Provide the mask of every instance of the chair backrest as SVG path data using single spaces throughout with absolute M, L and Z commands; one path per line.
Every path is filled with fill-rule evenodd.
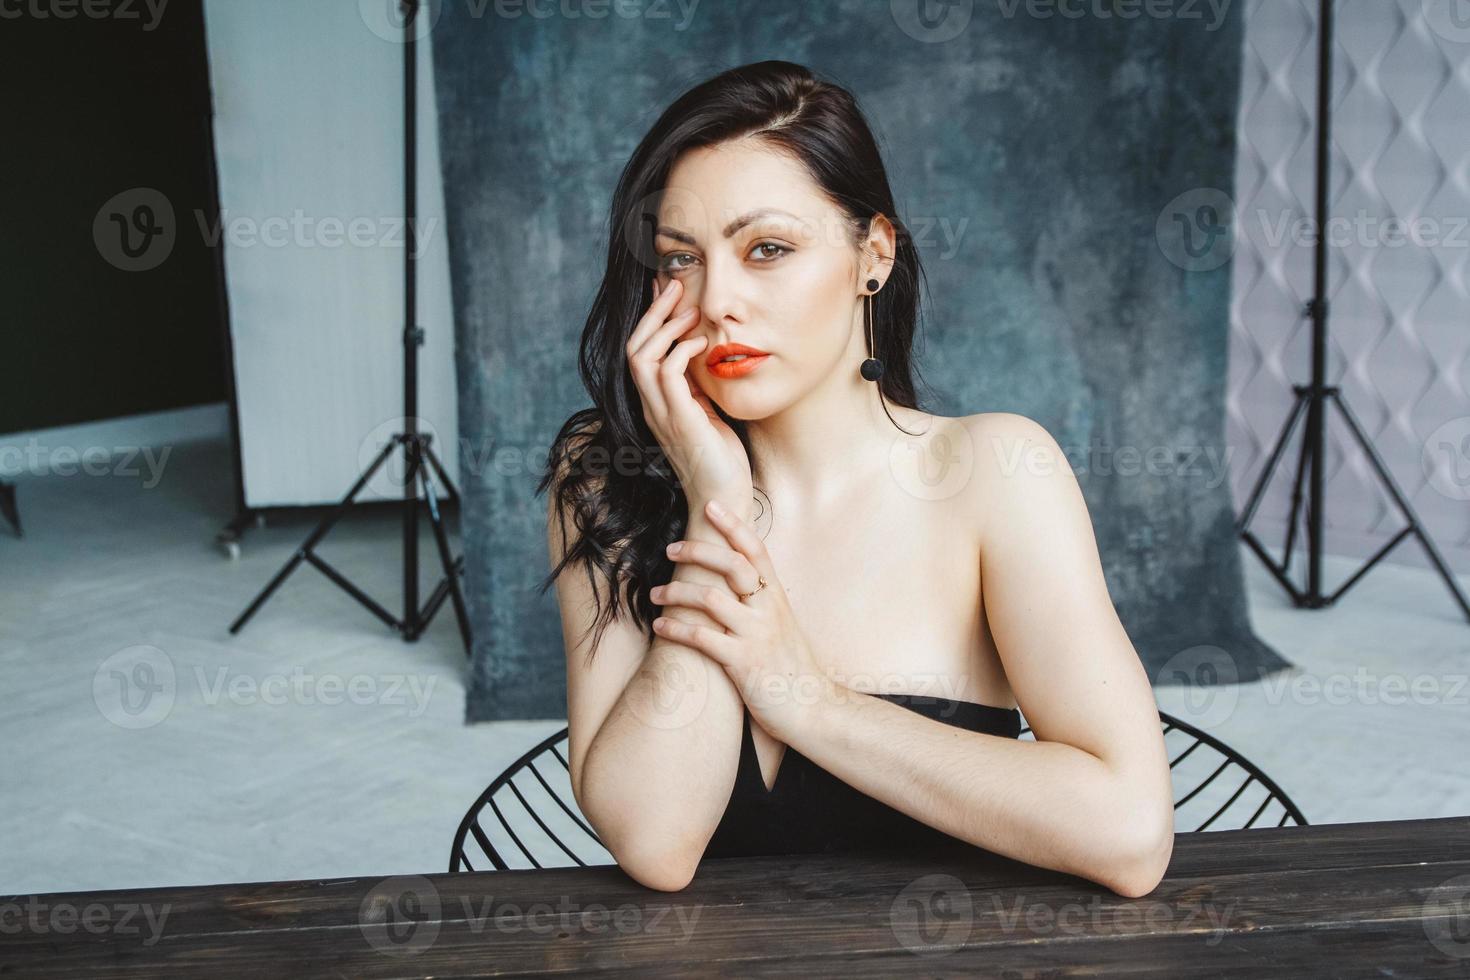
M 615 864 L 611 855 L 581 815 L 572 793 L 565 749 L 569 730 L 564 727 L 533 747 L 497 777 L 468 809 L 454 837 L 449 872 Z M 1189 787 L 1175 802 L 1176 831 L 1250 829 L 1269 811 L 1268 821 L 1281 814 L 1274 826 L 1308 824 L 1302 813 L 1277 785 L 1250 761 L 1213 736 L 1160 711 L 1175 791 Z M 1035 740 L 1030 727 L 1022 728 L 1020 738 Z
M 449 867 L 450 872 L 477 870 L 601 865 L 616 863 L 595 832 L 584 820 L 573 796 L 565 748 L 569 732 L 565 726 L 536 745 L 503 771 L 469 807 L 455 835 Z
M 1212 735 L 1160 711 L 1176 798 L 1174 803 L 1176 832 L 1195 832 L 1208 830 L 1251 829 L 1264 814 L 1267 821 L 1276 820 L 1275 826 L 1308 824 L 1305 817 L 1282 789 L 1253 763 Z M 1023 727 L 1020 738 L 1035 738 L 1029 727 Z

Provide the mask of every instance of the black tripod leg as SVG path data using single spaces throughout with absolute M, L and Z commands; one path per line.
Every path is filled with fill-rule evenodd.
M 1310 424 L 1301 444 L 1297 470 L 1293 485 L 1293 490 L 1283 547 L 1282 571 L 1288 574 L 1294 548 L 1298 522 L 1303 511 L 1303 497 L 1302 486 L 1314 452 L 1313 440 L 1309 437 L 1311 429 Z M 1310 513 L 1305 519 L 1310 523 Z M 1310 407 L 1307 415 L 1310 420 Z M 1310 510 L 1309 502 L 1305 509 Z
M 17 537 L 23 536 L 15 493 L 15 485 L 0 480 L 0 514 L 13 526 Z
M 447 499 L 460 500 L 460 494 L 446 472 L 440 461 L 434 453 L 430 444 L 426 441 L 424 445 L 424 451 L 438 475 L 441 482 L 447 490 L 448 495 Z
M 289 575 L 305 560 L 313 547 L 330 530 L 346 511 L 357 495 L 398 444 L 399 439 L 395 439 L 384 446 L 379 455 L 358 480 L 338 505 L 322 520 L 311 534 L 247 608 L 228 629 L 231 634 L 237 633 Z
M 1285 448 L 1307 405 L 1307 390 L 1297 385 L 1297 400 L 1283 426 L 1270 457 L 1257 481 L 1241 519 L 1237 524 L 1238 533 L 1297 605 L 1302 605 L 1303 597 L 1283 571 L 1290 557 L 1289 549 L 1284 562 L 1278 564 L 1247 526 L 1252 521 L 1270 477 L 1279 465 Z M 1296 518 L 1293 511 L 1292 522 Z M 1299 482 L 1301 469 L 1298 469 Z
M 435 537 L 467 658 L 471 656 L 472 650 L 471 630 L 466 607 L 458 581 L 457 564 L 452 555 L 446 531 L 444 527 L 429 466 L 422 466 L 419 471 Z
M 1299 388 L 1296 403 L 1284 424 L 1269 458 L 1262 471 L 1244 509 L 1242 517 L 1237 526 L 1237 531 L 1244 531 L 1253 518 L 1258 507 L 1267 484 L 1279 463 L 1290 436 L 1298 422 L 1305 406 L 1305 391 Z
M 1388 471 L 1386 466 L 1344 401 L 1332 390 L 1333 401 L 1341 411 L 1353 434 L 1366 453 L 1381 481 L 1390 493 L 1409 524 L 1409 528 L 1418 538 L 1466 617 L 1470 620 L 1470 605 L 1440 553 L 1424 530 L 1413 509 Z M 1373 558 L 1365 568 L 1369 567 L 1386 553 L 1386 548 Z

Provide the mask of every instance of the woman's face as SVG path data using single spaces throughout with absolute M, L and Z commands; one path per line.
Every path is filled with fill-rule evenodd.
M 780 411 L 844 367 L 855 374 L 865 351 L 860 319 L 854 332 L 861 254 L 841 213 L 825 198 L 805 170 L 791 158 L 755 141 L 746 140 L 687 152 L 676 161 L 660 203 L 654 242 L 660 289 L 676 278 L 684 285 L 675 314 L 697 306 L 699 318 L 680 339 L 704 335 L 708 342 L 691 360 L 688 373 L 694 383 L 734 419 L 759 419 Z M 712 366 L 707 359 L 723 345 L 744 345 L 769 355 L 749 358 L 745 368 Z

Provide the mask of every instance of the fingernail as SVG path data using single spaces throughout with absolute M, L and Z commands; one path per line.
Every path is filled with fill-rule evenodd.
M 682 544 L 679 542 L 673 542 L 667 546 L 666 553 L 672 556 L 678 554 L 682 548 Z
M 722 518 L 727 514 L 722 505 L 716 500 L 711 500 L 708 506 L 709 512 L 713 517 Z

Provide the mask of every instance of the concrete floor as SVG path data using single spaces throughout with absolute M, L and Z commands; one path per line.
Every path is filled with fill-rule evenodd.
M 7 745 L 0 784 L 0 894 L 445 871 L 451 839 L 463 811 L 496 773 L 565 720 L 463 725 L 465 655 L 447 605 L 419 643 L 406 644 L 315 570 L 303 566 L 236 637 L 227 628 L 315 525 L 317 517 L 294 517 L 247 533 L 240 561 L 226 559 L 213 538 L 232 510 L 228 451 L 220 442 L 176 445 L 156 486 L 142 473 L 18 478 L 25 538 L 0 530 L 0 744 Z M 1247 755 L 1286 789 L 1313 824 L 1470 814 L 1470 629 L 1439 579 L 1424 569 L 1380 563 L 1336 609 L 1309 612 L 1293 609 L 1256 558 L 1242 550 L 1257 628 L 1299 671 L 1266 682 L 1205 691 L 1157 687 L 1160 709 L 1204 727 Z M 395 612 L 399 602 L 398 525 L 390 512 L 351 515 L 321 545 L 320 554 Z M 425 532 L 424 591 L 437 582 L 431 537 Z M 1327 583 L 1340 582 L 1360 561 L 1328 560 Z

